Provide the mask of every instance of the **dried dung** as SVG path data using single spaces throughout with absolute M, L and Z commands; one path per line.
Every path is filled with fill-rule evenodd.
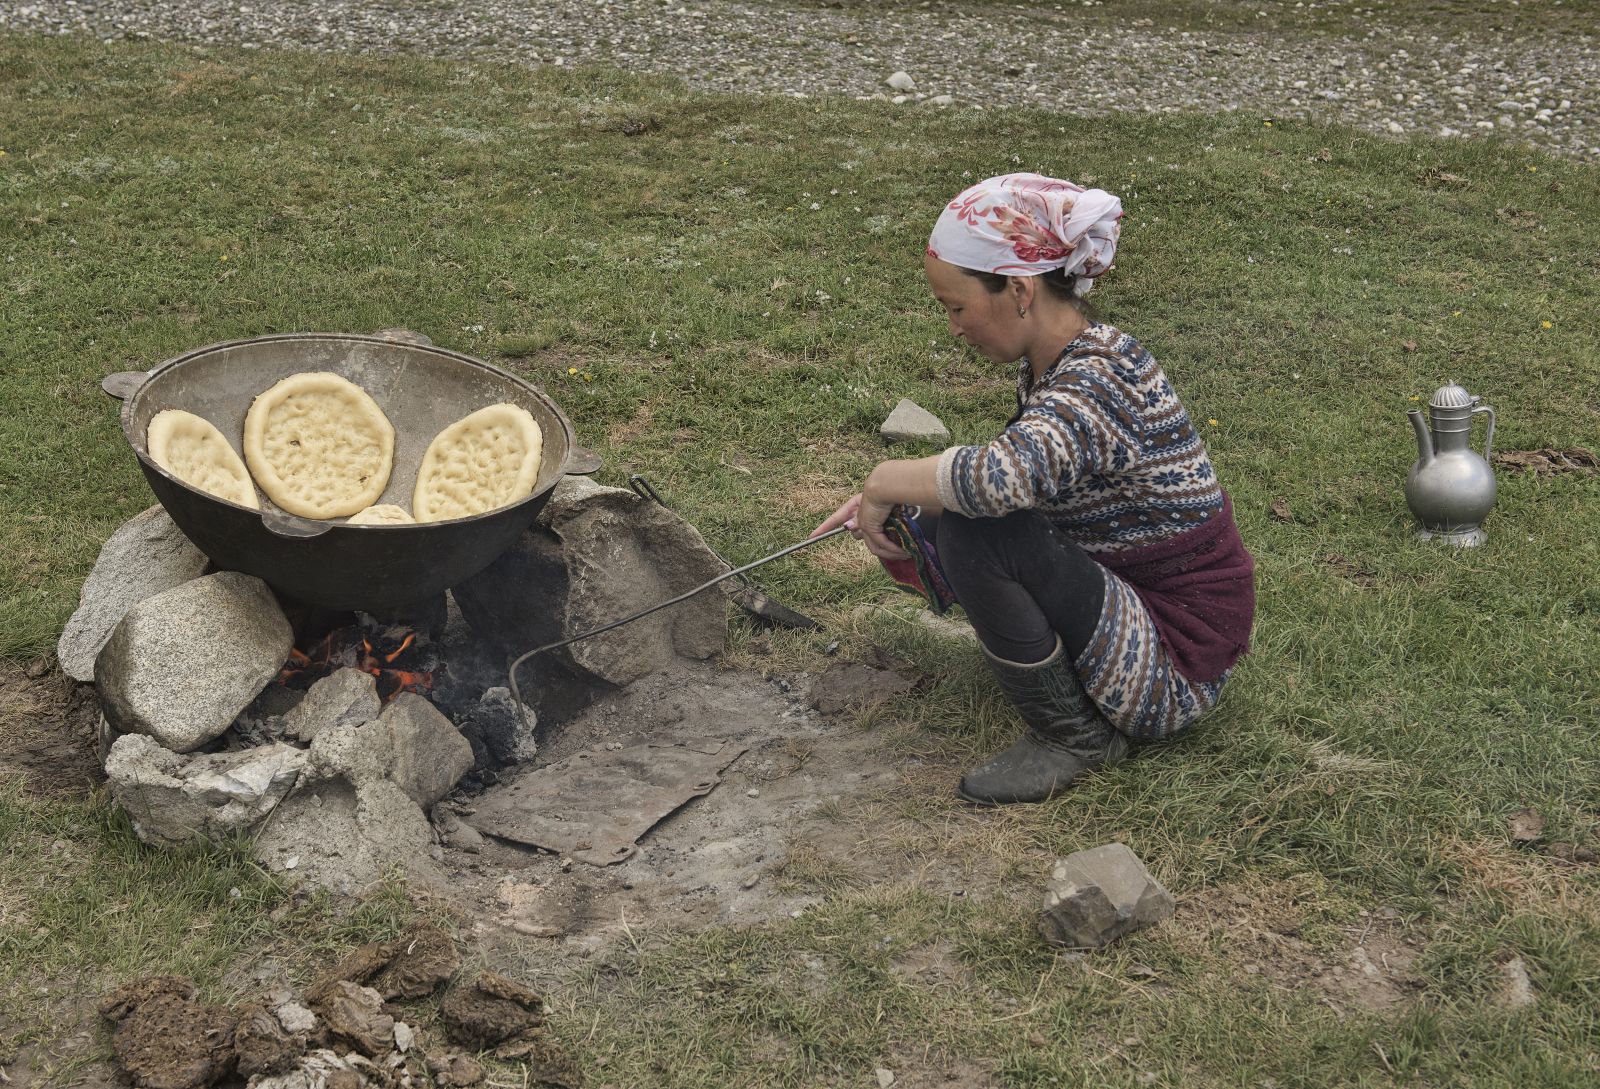
M 502 976 L 485 971 L 476 979 L 449 992 L 440 1003 L 440 1012 L 450 1039 L 473 1050 L 484 1050 L 529 1035 L 543 1024 L 543 1000 L 540 995 Z
M 527 1072 L 528 1084 L 543 1089 L 579 1089 L 582 1083 L 581 1073 L 571 1058 L 560 1044 L 541 1033 L 534 1036 L 508 1042 L 495 1050 L 495 1056 L 500 1059 L 517 1061 L 523 1064 Z
M 460 957 L 452 938 L 438 927 L 422 925 L 409 930 L 399 938 L 384 942 L 370 942 L 343 957 L 312 991 L 312 999 L 322 998 L 333 984 L 343 981 L 370 986 L 384 999 L 427 997 L 449 979 L 460 966 Z
M 427 1068 L 439 1087 L 463 1087 L 475 1085 L 482 1081 L 486 1076 L 485 1068 L 473 1058 L 465 1055 L 456 1055 L 451 1057 L 429 1060 Z
M 393 951 L 391 959 L 372 979 L 370 985 L 385 999 L 426 997 L 449 980 L 460 967 L 461 959 L 453 939 L 439 927 L 419 926 L 389 945 Z
M 120 1019 L 112 1040 L 116 1055 L 132 1084 L 140 1089 L 200 1089 L 229 1077 L 235 1063 L 234 1040 L 235 1020 L 225 1008 L 197 1005 L 169 986 L 142 1000 L 133 996 L 134 1005 Z
M 161 995 L 172 995 L 184 999 L 192 999 L 196 992 L 195 984 L 185 976 L 151 976 L 125 985 L 105 996 L 98 1007 L 101 1015 L 114 1022 L 122 1021 L 141 1005 Z
M 323 1019 L 329 1031 L 370 1057 L 378 1058 L 392 1050 L 394 1042 L 394 1018 L 382 1011 L 382 1000 L 376 991 L 345 980 L 336 980 L 322 988 L 312 1001 L 314 1009 Z
M 288 1071 L 304 1052 L 304 1043 L 286 1031 L 275 1015 L 260 1004 L 249 1004 L 238 1010 L 234 1042 L 239 1076 L 248 1078 L 258 1074 L 275 1074 Z
M 810 693 L 811 705 L 824 715 L 869 708 L 912 689 L 917 682 L 899 672 L 854 662 L 837 662 L 832 664 L 813 683 Z

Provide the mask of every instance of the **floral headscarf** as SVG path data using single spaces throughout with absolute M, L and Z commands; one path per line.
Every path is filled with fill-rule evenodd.
M 966 189 L 943 210 L 930 235 L 927 251 L 933 257 L 964 268 L 1003 275 L 1033 275 L 1060 269 L 1079 278 L 1078 294 L 1086 293 L 1093 280 L 1111 266 L 1120 231 L 1121 203 L 1117 197 L 1101 189 L 1086 189 L 1070 182 L 1027 172 L 989 178 Z

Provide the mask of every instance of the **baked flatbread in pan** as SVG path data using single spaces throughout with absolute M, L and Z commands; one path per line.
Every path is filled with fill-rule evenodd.
M 542 459 L 542 432 L 530 413 L 519 406 L 503 403 L 482 408 L 446 428 L 430 443 L 419 469 L 412 506 L 413 514 L 418 522 L 440 521 L 471 516 L 506 506 L 532 494 Z
M 413 524 L 416 520 L 402 507 L 391 504 L 369 506 L 348 519 L 346 525 L 382 525 Z
M 183 410 L 169 409 L 157 413 L 148 424 L 146 439 L 148 455 L 156 464 L 192 487 L 222 499 L 254 509 L 259 509 L 259 501 L 245 465 L 218 428 L 203 418 Z
M 246 416 L 243 447 L 246 461 L 261 490 L 284 511 L 307 518 L 328 519 L 352 515 L 374 504 L 384 491 L 392 471 L 395 430 L 371 396 L 349 380 L 325 371 L 290 375 L 256 397 Z

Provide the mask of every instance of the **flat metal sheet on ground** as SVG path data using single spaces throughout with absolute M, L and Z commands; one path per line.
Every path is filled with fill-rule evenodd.
M 721 782 L 720 773 L 747 750 L 715 739 L 674 745 L 640 745 L 618 750 L 586 750 L 483 792 L 469 821 L 481 832 L 554 852 L 598 866 L 624 861 L 636 851 L 638 839 L 659 821 L 692 798 L 705 795 Z

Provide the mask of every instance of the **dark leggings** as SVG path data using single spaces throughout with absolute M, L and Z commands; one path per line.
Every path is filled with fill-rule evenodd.
M 1088 645 L 1098 625 L 1105 591 L 1103 568 L 1035 511 L 1023 511 L 999 518 L 970 518 L 946 510 L 935 517 L 924 516 L 918 520 L 936 543 L 940 564 L 984 647 L 995 657 L 1022 664 L 1044 661 L 1054 651 L 1058 634 L 1070 658 L 1076 659 Z

